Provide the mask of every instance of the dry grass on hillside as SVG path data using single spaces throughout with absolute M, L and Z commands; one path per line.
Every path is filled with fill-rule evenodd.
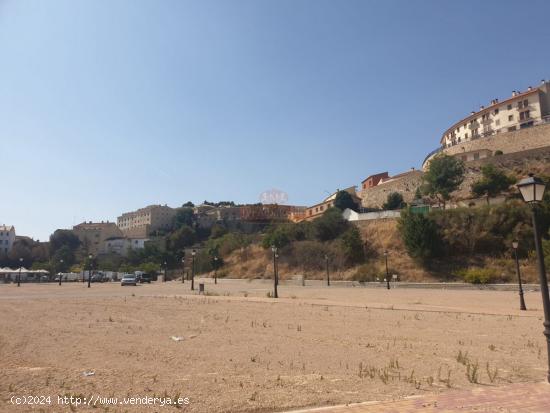
M 510 258 L 503 258 L 482 256 L 462 257 L 433 261 L 431 268 L 424 268 L 407 254 L 405 248 L 397 230 L 397 220 L 381 220 L 362 222 L 358 225 L 364 241 L 368 257 L 366 263 L 360 267 L 344 268 L 338 268 L 335 263 L 331 264 L 331 277 L 335 280 L 349 280 L 358 279 L 358 272 L 367 271 L 370 275 L 383 277 L 385 273 L 384 250 L 389 252 L 388 261 L 390 274 L 397 274 L 402 281 L 423 282 L 456 280 L 452 273 L 461 268 L 478 267 L 494 269 L 498 276 L 498 281 L 505 282 L 515 282 L 516 278 L 514 261 Z M 271 278 L 273 274 L 273 265 L 271 253 L 258 245 L 251 246 L 235 251 L 225 258 L 225 264 L 224 269 L 220 270 L 219 275 L 234 278 Z M 300 266 L 288 266 L 282 258 L 278 266 L 281 279 L 291 279 L 303 276 L 309 279 L 323 279 L 326 273 L 322 270 L 308 270 Z M 536 264 L 533 258 L 520 261 L 522 276 L 525 282 L 537 282 Z

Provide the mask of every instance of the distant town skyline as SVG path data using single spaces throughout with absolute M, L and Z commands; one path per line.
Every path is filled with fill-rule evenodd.
M 0 205 L 0 224 L 14 225 L 18 234 L 46 240 L 56 228 L 69 228 L 83 221 L 113 221 L 122 214 L 154 203 L 178 207 L 185 202 L 220 201 L 255 204 L 273 187 L 288 196 L 287 204 L 312 206 L 337 189 L 360 184 L 367 176 L 387 171 L 392 175 L 420 166 L 425 156 L 438 146 L 443 133 L 455 122 L 496 98 L 510 97 L 512 90 L 524 90 L 550 77 L 550 56 L 545 52 L 550 36 L 547 27 L 550 3 L 537 0 L 521 3 L 509 1 L 418 2 L 308 1 L 86 1 L 51 0 L 47 2 L 6 0 L 0 3 L 0 51 L 4 64 L 0 66 L 0 137 L 6 195 Z

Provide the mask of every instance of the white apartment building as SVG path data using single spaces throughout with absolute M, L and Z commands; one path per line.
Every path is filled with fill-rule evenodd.
M 0 254 L 6 254 L 10 252 L 16 239 L 16 235 L 14 226 L 0 225 Z
M 479 111 L 473 112 L 467 117 L 455 123 L 442 136 L 440 142 L 443 148 L 448 148 L 468 141 L 501 133 L 510 132 L 544 123 L 550 122 L 550 81 L 543 80 L 539 87 L 530 87 L 524 92 L 513 91 L 512 96 L 502 102 L 497 99 L 493 99 L 488 107 L 482 106 Z

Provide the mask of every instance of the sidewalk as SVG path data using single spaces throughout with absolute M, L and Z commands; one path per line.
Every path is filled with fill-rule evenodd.
M 371 402 L 362 403 L 345 406 L 337 406 L 297 410 L 288 413 L 433 413 L 468 413 L 472 412 L 481 413 L 550 413 L 550 383 L 542 383 L 525 383 L 494 387 L 479 387 L 472 390 L 462 391 L 448 391 L 437 395 L 415 396 L 397 401 Z

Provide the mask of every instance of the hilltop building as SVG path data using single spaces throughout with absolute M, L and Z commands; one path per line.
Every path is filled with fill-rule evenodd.
M 15 226 L 0 225 L 0 254 L 6 254 L 10 252 L 16 239 Z
M 121 230 L 123 235 L 129 238 L 143 239 L 148 237 L 158 231 L 168 231 L 172 229 L 174 225 L 174 220 L 176 213 L 176 209 L 163 205 L 151 205 L 133 212 L 124 213 L 117 218 L 117 227 Z
M 95 254 L 101 251 L 102 245 L 106 239 L 114 237 L 122 237 L 122 233 L 115 223 L 111 222 L 101 222 L 95 223 L 90 221 L 88 222 L 84 222 L 73 227 L 73 232 L 79 239 L 83 247 L 90 253 Z
M 481 106 L 479 111 L 474 111 L 468 116 L 456 122 L 444 132 L 440 140 L 440 147 L 428 154 L 423 163 L 424 170 L 433 157 L 440 153 L 457 156 L 467 162 L 493 156 L 495 152 L 510 153 L 550 146 L 550 81 L 543 80 L 538 87 L 529 87 L 524 91 L 513 91 L 512 96 L 502 101 L 498 99 L 493 99 L 488 106 Z
M 334 201 L 339 190 L 325 198 L 322 202 L 306 208 L 305 215 L 302 220 L 310 221 L 315 219 L 322 215 L 326 210 L 334 205 Z M 354 201 L 359 205 L 361 204 L 361 198 L 357 195 L 355 186 L 351 186 L 343 190 L 349 193 Z

